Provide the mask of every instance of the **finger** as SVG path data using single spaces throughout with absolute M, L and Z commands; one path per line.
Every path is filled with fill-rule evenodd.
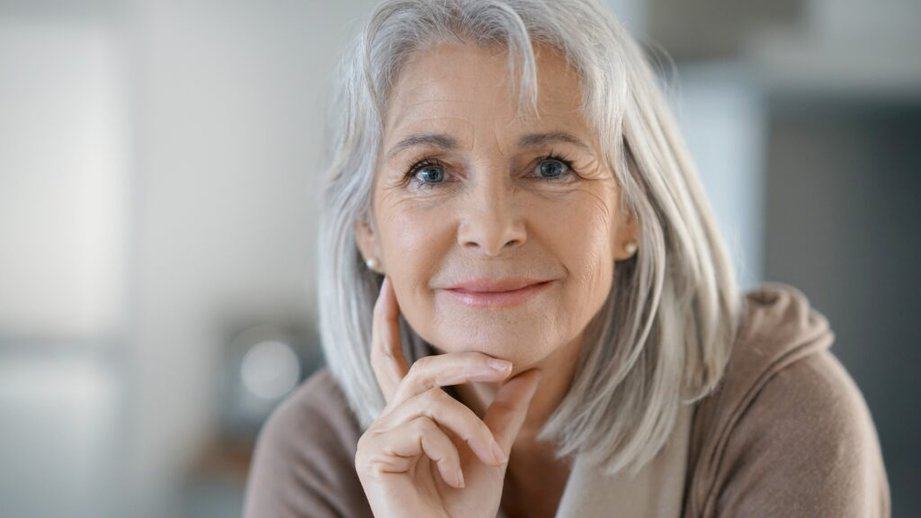
M 373 473 L 408 473 L 420 456 L 424 455 L 434 461 L 443 481 L 455 487 L 464 487 L 460 457 L 456 447 L 447 434 L 430 419 L 421 416 L 392 429 L 374 432 L 369 441 L 362 441 L 361 459 L 364 466 L 363 470 Z
M 427 356 L 415 361 L 397 388 L 388 407 L 398 406 L 410 398 L 434 388 L 459 384 L 474 381 L 500 382 L 512 372 L 512 363 L 477 351 L 465 351 Z
M 462 439 L 484 463 L 495 466 L 503 462 L 501 446 L 494 437 L 492 431 L 471 409 L 453 398 L 439 388 L 434 388 L 412 398 L 380 417 L 378 422 L 381 429 L 391 429 L 422 416 L 431 419 L 440 426 L 452 432 Z
M 438 470 L 445 482 L 456 487 L 464 487 L 460 457 L 456 447 L 446 433 L 432 420 L 423 415 L 405 424 L 399 429 L 390 433 L 402 438 L 408 437 L 412 440 L 398 439 L 390 444 L 389 449 L 399 456 L 418 456 L 420 447 L 425 455 L 435 462 Z
M 385 276 L 373 310 L 372 335 L 372 342 L 370 354 L 370 360 L 375 376 L 387 402 L 392 398 L 394 392 L 409 369 L 408 364 L 403 354 L 402 345 L 399 329 L 399 306 L 389 276 Z
M 491 430 L 506 459 L 525 419 L 529 407 L 534 394 L 540 382 L 541 372 L 536 369 L 530 369 L 510 379 L 499 388 L 491 405 L 487 408 L 483 420 L 484 424 Z

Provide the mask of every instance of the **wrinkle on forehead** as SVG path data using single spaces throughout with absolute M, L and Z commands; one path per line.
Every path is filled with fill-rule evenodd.
M 586 129 L 581 104 L 581 82 L 577 73 L 567 62 L 564 56 L 554 49 L 537 47 L 538 69 L 538 104 L 536 113 L 528 106 L 523 117 L 519 117 L 519 101 L 510 82 L 506 51 L 498 52 L 471 44 L 459 44 L 445 42 L 415 53 L 407 60 L 393 89 L 385 127 L 385 136 L 399 135 L 423 128 L 429 122 L 445 128 L 445 120 L 470 128 L 469 140 L 462 143 L 465 147 L 475 145 L 478 135 L 474 128 L 492 127 L 489 137 L 501 150 L 507 151 L 499 135 L 532 127 L 564 127 L 584 133 Z M 472 74 L 483 71 L 484 67 L 488 71 L 475 78 Z

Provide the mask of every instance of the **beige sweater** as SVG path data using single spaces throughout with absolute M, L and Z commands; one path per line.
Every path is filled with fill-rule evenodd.
M 625 516 L 737 516 L 890 517 L 890 493 L 876 430 L 860 389 L 829 349 L 835 337 L 825 317 L 811 306 L 802 292 L 784 283 L 767 282 L 746 294 L 745 320 L 722 382 L 714 392 L 683 412 L 667 446 L 635 480 L 605 477 L 577 457 L 556 516 L 560 517 Z M 334 378 L 325 367 L 314 373 L 274 411 L 259 434 L 247 484 L 244 517 L 368 517 L 372 515 L 354 468 L 355 447 L 362 432 Z

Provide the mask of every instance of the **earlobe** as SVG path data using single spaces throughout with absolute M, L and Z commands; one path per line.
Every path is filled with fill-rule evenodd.
M 355 222 L 354 231 L 356 243 L 363 258 L 366 260 L 375 256 L 374 247 L 374 236 L 373 231 L 365 220 L 359 220 Z
M 620 229 L 615 236 L 614 251 L 614 256 L 616 260 L 625 260 L 631 258 L 637 250 L 639 245 L 638 224 L 635 216 L 631 214 L 623 221 Z
M 372 270 L 378 271 L 380 264 L 378 257 L 376 238 L 371 226 L 365 220 L 360 220 L 355 222 L 354 231 L 357 246 L 367 267 Z

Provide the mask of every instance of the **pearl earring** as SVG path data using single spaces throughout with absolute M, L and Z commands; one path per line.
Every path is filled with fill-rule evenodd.
M 632 256 L 636 251 L 637 249 L 637 245 L 635 241 L 631 241 L 626 244 L 624 248 L 627 253 Z
M 376 270 L 378 266 L 378 260 L 375 258 L 368 258 L 365 263 L 368 268 L 372 270 Z

